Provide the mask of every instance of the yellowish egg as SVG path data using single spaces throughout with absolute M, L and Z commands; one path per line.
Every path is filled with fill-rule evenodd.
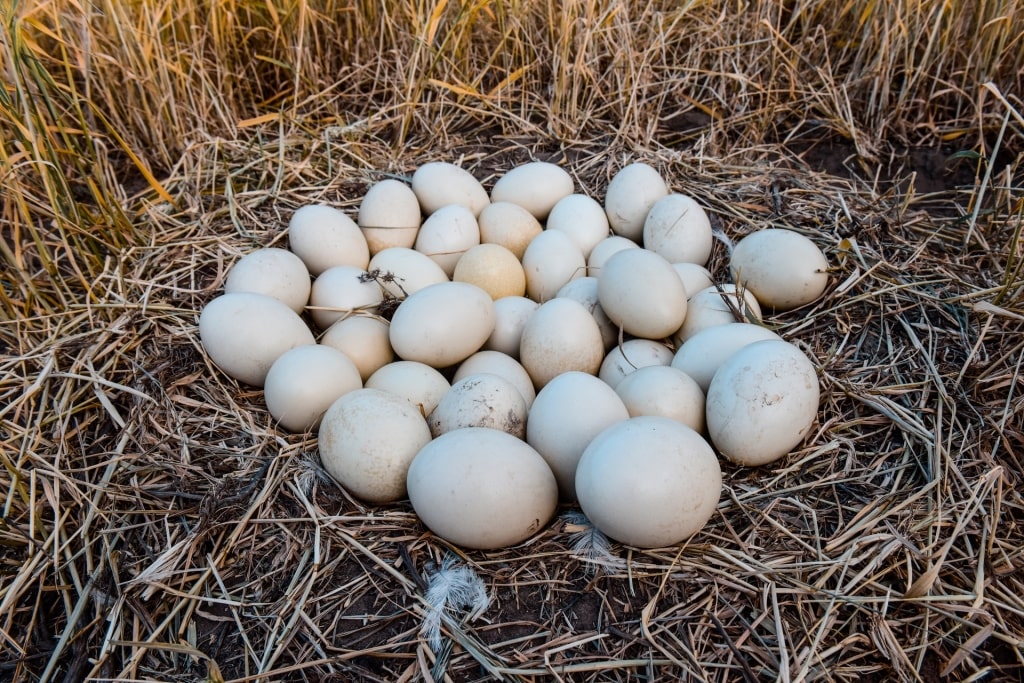
M 522 296 L 526 289 L 526 279 L 522 264 L 510 250 L 498 244 L 481 244 L 471 248 L 462 255 L 455 267 L 453 280 L 473 284 L 488 292 L 494 300 L 510 296 Z

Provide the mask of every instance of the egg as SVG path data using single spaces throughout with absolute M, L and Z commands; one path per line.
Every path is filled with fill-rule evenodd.
M 475 285 L 459 282 L 445 282 L 426 287 L 409 296 L 398 306 L 391 320 L 389 336 L 393 350 L 401 359 L 421 362 L 436 368 L 444 368 L 461 362 L 480 349 L 490 336 L 495 326 L 495 305 L 489 294 Z
M 449 277 L 441 267 L 427 255 L 409 248 L 395 247 L 381 250 L 371 258 L 367 269 L 372 273 L 378 273 L 377 281 L 390 296 L 401 299 L 429 285 L 449 281 Z
M 529 298 L 542 303 L 552 298 L 562 286 L 574 278 L 584 276 L 586 272 L 585 261 L 581 252 L 568 234 L 558 231 L 544 231 L 529 244 L 522 258 L 522 264 L 526 281 L 526 293 Z
M 444 206 L 455 204 L 466 207 L 475 218 L 490 202 L 487 192 L 479 181 L 468 171 L 454 164 L 446 162 L 430 162 L 417 168 L 411 179 L 412 189 L 420 204 L 422 213 L 429 216 Z
M 331 347 L 345 354 L 356 365 L 362 381 L 366 381 L 378 369 L 392 362 L 394 354 L 390 344 L 388 322 L 377 315 L 350 315 L 334 323 L 325 331 L 320 340 L 321 344 Z
M 679 347 L 700 331 L 709 327 L 737 322 L 754 321 L 761 321 L 761 309 L 755 297 L 747 290 L 742 290 L 742 295 L 735 285 L 723 284 L 710 287 L 693 294 L 688 300 L 687 313 L 682 325 L 672 336 L 673 342 Z
M 744 237 L 737 243 L 730 260 L 730 271 L 734 280 L 750 290 L 761 304 L 777 311 L 789 310 L 810 303 L 822 295 L 828 283 L 828 263 L 820 249 L 806 236 L 790 230 L 769 228 L 760 230 Z
M 364 196 L 358 211 L 357 222 L 366 240 L 371 257 L 384 249 L 395 247 L 409 248 L 414 245 L 421 221 L 421 209 L 415 193 L 407 184 L 395 179 L 384 179 L 371 186 Z
M 437 369 L 415 361 L 396 361 L 381 367 L 366 380 L 365 387 L 386 391 L 405 398 L 419 410 L 424 417 L 431 414 L 450 387 L 449 381 Z
M 604 358 L 600 366 L 598 376 L 610 386 L 615 389 L 623 378 L 639 368 L 657 365 L 670 365 L 673 358 L 673 351 L 663 343 L 657 341 L 645 339 L 630 339 L 612 349 Z
M 351 266 L 334 266 L 320 274 L 313 283 L 310 298 L 311 315 L 315 324 L 321 329 L 326 329 L 341 318 L 361 312 L 373 313 L 383 299 L 383 293 L 379 284 L 362 269 Z
M 237 261 L 228 272 L 224 288 L 225 293 L 242 292 L 250 292 L 262 294 L 281 300 L 298 313 L 302 312 L 309 299 L 311 287 L 310 275 L 303 261 L 296 255 L 288 250 L 277 248 L 264 248 L 250 252 Z
M 212 361 L 227 375 L 246 384 L 262 387 L 270 367 L 282 354 L 294 347 L 315 343 L 312 333 L 299 315 L 286 304 L 277 299 L 261 294 L 246 292 L 233 292 L 215 298 L 202 309 L 199 319 L 199 336 L 204 349 Z
M 527 320 L 536 310 L 540 304 L 526 297 L 504 297 L 494 302 L 495 312 L 495 327 L 484 345 L 483 349 L 501 352 L 519 360 L 522 332 Z
M 705 267 L 695 263 L 689 263 L 683 262 L 672 264 L 683 283 L 688 299 L 698 292 L 714 285 L 711 273 Z
M 668 187 L 659 172 L 648 164 L 637 162 L 626 166 L 615 174 L 607 187 L 604 205 L 612 232 L 638 243 L 642 240 L 644 225 L 647 215 L 654 204 L 669 193 Z
M 527 247 L 533 239 L 543 231 L 542 225 L 527 209 L 510 202 L 496 202 L 485 207 L 478 217 L 478 226 L 482 243 L 498 244 L 510 250 L 520 261 Z
M 528 409 L 533 403 L 536 393 L 531 378 L 523 366 L 514 358 L 506 354 L 492 350 L 482 350 L 472 355 L 460 364 L 453 377 L 453 381 L 458 381 L 473 374 L 488 373 L 499 376 L 513 384 L 522 396 Z
M 387 503 L 403 499 L 406 494 L 406 476 L 413 458 L 431 439 L 429 427 L 419 410 L 403 397 L 382 390 L 363 388 L 345 394 L 332 403 L 324 415 L 318 431 L 318 440 L 321 463 L 328 474 L 355 497 L 370 503 Z
M 464 253 L 472 247 L 480 244 L 480 234 L 476 219 L 469 209 L 460 205 L 452 204 L 439 208 L 430 215 L 421 226 L 415 242 L 414 248 L 428 256 L 438 264 L 449 278 L 453 275 L 457 262 Z
M 580 303 L 589 311 L 596 321 L 601 332 L 605 350 L 609 350 L 617 343 L 619 335 L 619 327 L 604 312 L 599 303 L 598 286 L 598 278 L 591 276 L 587 276 L 570 280 L 557 292 L 556 297 L 570 298 Z
M 533 380 L 535 388 L 540 389 L 559 374 L 571 371 L 579 371 L 596 375 L 603 359 L 604 348 L 600 330 L 591 314 L 579 303 L 571 299 L 555 298 L 541 305 L 527 321 L 523 330 L 520 348 L 520 361 Z
M 513 253 L 503 246 L 496 244 L 481 244 L 471 248 L 463 254 L 456 264 L 452 280 L 473 284 L 487 291 L 494 300 L 509 296 L 523 296 L 526 290 L 526 280 L 523 266 Z
M 672 193 L 661 198 L 650 209 L 645 220 L 643 230 L 643 244 L 645 248 L 654 251 L 672 263 L 689 262 L 702 265 L 708 262 L 712 249 L 713 238 L 710 220 L 703 208 L 694 198 L 682 194 Z
M 595 437 L 582 454 L 577 467 L 575 485 L 581 509 L 597 529 L 612 539 L 641 548 L 665 547 L 678 544 L 702 529 L 714 513 L 721 497 L 722 475 L 718 459 L 710 446 L 696 431 L 674 420 L 658 416 L 639 416 L 614 424 Z
M 547 218 L 552 208 L 559 200 L 573 193 L 574 184 L 571 176 L 563 169 L 555 164 L 546 162 L 531 162 L 516 167 L 506 173 L 495 182 L 490 198 L 492 202 L 510 202 L 523 207 L 539 220 Z
M 639 248 L 639 245 L 633 241 L 621 236 L 613 235 L 604 239 L 593 248 L 587 260 L 587 273 L 592 276 L 599 276 L 601 270 L 608 259 L 613 255 L 625 249 L 634 249 Z
M 748 344 L 735 353 L 715 372 L 708 389 L 706 399 L 706 416 L 708 433 L 713 444 L 723 456 L 740 465 L 758 466 L 770 463 L 786 455 L 804 439 L 813 425 L 819 405 L 820 390 L 814 365 L 798 347 L 781 340 L 765 340 Z
M 554 514 L 558 500 L 558 489 L 554 476 L 542 457 L 525 442 L 499 430 L 471 427 L 449 432 L 438 437 L 422 448 L 409 467 L 407 481 L 409 499 L 420 520 L 435 534 L 458 546 L 475 549 L 498 549 L 521 543 L 544 528 Z
M 318 428 L 324 413 L 334 401 L 346 393 L 362 388 L 362 381 L 355 365 L 346 355 L 332 348 L 318 344 L 294 347 L 281 355 L 269 369 L 264 386 L 264 397 L 268 410 L 283 429 L 299 433 Z
M 575 477 L 577 464 L 584 450 L 595 437 L 606 428 L 629 417 L 628 410 L 614 390 L 593 375 L 580 372 L 566 372 L 555 377 L 539 392 L 530 411 L 526 429 L 526 440 L 546 461 L 556 478 L 561 498 L 570 502 L 576 500 Z
M 626 249 L 613 255 L 605 264 L 598 277 L 599 302 L 606 315 L 627 333 L 641 338 L 658 339 L 669 337 L 682 326 L 687 313 L 687 303 L 686 292 L 680 278 L 670 263 L 654 252 L 644 249 Z
M 679 369 L 670 366 L 657 365 L 640 368 L 624 377 L 616 386 L 615 391 L 622 400 L 631 417 L 650 415 L 666 417 L 677 421 L 698 432 L 703 432 L 705 423 L 705 395 L 694 379 Z
M 566 232 L 581 251 L 585 259 L 588 259 L 595 246 L 610 235 L 608 219 L 601 204 L 589 196 L 581 194 L 571 194 L 562 198 L 555 204 L 547 218 L 546 229 Z
M 750 343 L 772 339 L 781 340 L 780 336 L 766 327 L 756 324 L 736 322 L 706 328 L 688 338 L 676 351 L 671 362 L 671 366 L 683 371 L 695 381 L 703 392 L 707 391 L 714 373 L 734 353 Z
M 329 268 L 342 265 L 365 269 L 370 257 L 368 244 L 358 225 L 341 210 L 325 205 L 314 204 L 304 206 L 295 211 L 289 222 L 288 229 L 289 247 L 305 264 L 310 274 L 318 276 Z
M 488 373 L 481 373 L 467 376 L 454 382 L 428 417 L 428 424 L 434 437 L 465 427 L 481 427 L 500 430 L 521 439 L 525 438 L 528 410 L 521 392 L 511 382 L 500 376 Z

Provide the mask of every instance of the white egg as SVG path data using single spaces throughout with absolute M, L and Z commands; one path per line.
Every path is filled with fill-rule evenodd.
M 607 216 L 601 204 L 589 196 L 581 194 L 571 194 L 559 200 L 551 210 L 546 222 L 546 229 L 566 232 L 583 253 L 585 259 L 588 259 L 595 246 L 611 235 Z
M 656 252 L 672 263 L 689 262 L 702 265 L 708 262 L 712 249 L 713 238 L 710 220 L 701 205 L 692 197 L 680 194 L 668 194 L 653 205 L 646 217 L 643 230 L 643 244 L 645 248 Z
M 604 265 L 611 256 L 625 249 L 635 249 L 640 247 L 637 243 L 627 238 L 616 235 L 612 235 L 604 239 L 593 248 L 587 261 L 587 266 L 588 274 L 592 276 L 599 276 Z
M 401 299 L 429 285 L 449 281 L 448 275 L 434 260 L 422 253 L 408 248 L 394 247 L 380 251 L 371 258 L 367 269 L 372 273 L 378 273 L 377 280 L 386 292 L 396 298 Z
M 676 545 L 701 530 L 714 513 L 721 497 L 722 475 L 718 459 L 712 449 L 697 432 L 675 420 L 656 416 L 640 416 L 616 423 L 599 434 L 584 451 L 578 464 L 575 483 L 581 509 L 598 530 L 611 538 L 636 547 L 650 548 Z
M 522 264 L 526 280 L 526 293 L 529 298 L 542 303 L 553 298 L 559 289 L 573 278 L 586 276 L 585 260 L 578 247 L 566 233 L 558 231 L 544 231 L 529 244 L 522 258 Z
M 487 291 L 495 300 L 510 296 L 524 296 L 526 288 L 526 280 L 523 266 L 514 254 L 506 248 L 497 244 L 481 244 L 471 248 L 462 255 L 456 265 L 452 280 L 473 284 Z
M 387 321 L 375 315 L 351 315 L 334 323 L 325 331 L 320 340 L 321 344 L 331 347 L 343 353 L 350 358 L 357 368 L 362 381 L 366 381 L 378 369 L 392 362 L 394 355 L 389 338 L 389 326 Z
M 521 260 L 527 247 L 533 239 L 543 231 L 541 224 L 529 211 L 519 205 L 509 202 L 495 202 L 485 207 L 478 217 L 478 226 L 482 243 L 498 244 L 508 249 Z
M 618 383 L 615 390 L 625 405 L 631 417 L 646 415 L 661 416 L 676 420 L 700 433 L 704 430 L 705 418 L 705 400 L 704 393 L 695 381 L 683 371 L 669 366 L 656 365 L 640 368 L 626 376 Z
M 688 263 L 684 262 L 672 264 L 683 283 L 688 299 L 698 292 L 714 285 L 711 273 L 705 267 L 695 263 Z
M 658 339 L 669 337 L 682 326 L 687 313 L 687 298 L 682 282 L 672 265 L 660 255 L 646 249 L 626 249 L 615 254 L 606 262 L 598 277 L 598 290 L 600 304 L 606 315 L 627 333 L 641 338 Z
M 414 172 L 411 182 L 413 191 L 419 201 L 423 214 L 430 215 L 445 206 L 453 204 L 462 205 L 471 211 L 477 217 L 490 202 L 487 192 L 479 181 L 468 171 L 448 162 L 431 162 L 421 166 Z
M 706 415 L 708 432 L 712 442 L 721 454 L 733 462 L 748 466 L 758 466 L 772 462 L 786 455 L 807 436 L 815 420 L 819 404 L 820 392 L 815 367 L 799 348 L 782 340 L 765 340 L 744 346 L 719 367 L 709 385 L 706 400 Z
M 229 271 L 224 286 L 225 293 L 242 292 L 250 292 L 262 294 L 281 300 L 298 313 L 302 312 L 309 299 L 311 287 L 310 275 L 303 261 L 296 255 L 288 250 L 277 248 L 263 248 L 249 253 L 234 264 Z
M 495 327 L 484 345 L 484 349 L 501 352 L 519 360 L 522 332 L 526 322 L 540 304 L 526 297 L 504 297 L 494 302 L 495 310 Z
M 264 395 L 267 407 L 270 413 L 285 430 L 299 433 L 318 428 L 324 413 L 336 399 L 350 391 L 362 388 L 362 381 L 357 367 L 346 355 L 332 348 L 317 344 L 296 347 L 282 354 L 269 369 L 264 386 Z
M 774 339 L 782 339 L 776 333 L 760 325 L 748 323 L 729 323 L 706 328 L 690 337 L 676 350 L 671 366 L 684 371 L 696 382 L 702 391 L 706 392 L 714 374 L 721 365 L 738 350 L 753 342 Z
M 706 288 L 690 296 L 687 307 L 687 313 L 682 325 L 672 336 L 674 344 L 678 347 L 700 331 L 710 327 L 738 322 L 761 321 L 761 309 L 756 299 L 749 290 L 743 290 L 742 297 L 734 284 L 723 284 Z
M 538 390 L 563 372 L 575 371 L 596 374 L 602 362 L 604 349 L 601 333 L 592 315 L 579 303 L 571 299 L 555 298 L 541 305 L 527 321 L 523 330 L 520 351 L 520 361 L 529 374 Z
M 341 210 L 325 205 L 307 205 L 296 210 L 290 219 L 288 229 L 289 247 L 305 264 L 311 275 L 318 276 L 331 267 L 345 265 L 365 270 L 370 258 L 368 245 L 358 225 Z
M 412 459 L 431 439 L 429 427 L 418 409 L 403 397 L 382 390 L 362 388 L 342 395 L 326 411 L 319 427 L 318 438 L 321 463 L 328 474 L 357 498 L 372 503 L 387 503 L 403 499 L 406 494 L 406 476 Z
M 401 359 L 421 362 L 436 368 L 444 368 L 461 362 L 480 349 L 490 336 L 495 326 L 495 305 L 489 294 L 475 285 L 458 282 L 445 282 L 426 287 L 409 296 L 397 308 L 392 318 L 389 332 L 392 348 Z
M 521 439 L 525 438 L 528 409 L 521 393 L 511 382 L 500 376 L 488 373 L 478 373 L 455 381 L 428 417 L 428 423 L 434 438 L 448 432 L 467 427 L 481 427 L 503 431 Z
M 657 341 L 645 339 L 630 339 L 612 349 L 603 360 L 599 369 L 599 378 L 615 389 L 622 379 L 639 368 L 658 365 L 670 366 L 673 356 L 673 351 L 663 343 Z
M 453 381 L 458 381 L 474 374 L 489 373 L 499 376 L 513 384 L 522 395 L 528 410 L 533 403 L 536 393 L 531 378 L 523 366 L 514 358 L 504 353 L 492 350 L 482 350 L 472 355 L 460 364 L 453 377 Z
M 618 342 L 619 328 L 604 312 L 599 303 L 598 284 L 598 278 L 591 276 L 573 279 L 558 290 L 556 297 L 560 297 L 572 299 L 580 303 L 592 314 L 600 329 L 604 343 L 605 351 L 609 350 Z
M 517 545 L 543 529 L 554 514 L 558 500 L 558 489 L 554 476 L 542 457 L 525 442 L 499 430 L 471 427 L 445 433 L 422 448 L 409 468 L 407 479 L 409 499 L 420 520 L 436 535 L 464 548 L 493 549 Z
M 655 203 L 669 193 L 668 187 L 658 171 L 645 163 L 637 162 L 626 166 L 616 173 L 607 187 L 604 205 L 612 231 L 635 242 L 641 242 L 645 219 Z
M 312 333 L 300 316 L 286 304 L 277 299 L 261 294 L 246 292 L 234 292 L 215 298 L 204 307 L 199 318 L 199 336 L 204 349 L 214 363 L 228 376 L 250 385 L 261 387 L 271 366 L 282 354 L 294 347 L 315 343 Z
M 789 310 L 812 302 L 823 293 L 828 283 L 828 263 L 823 253 L 810 239 L 799 233 L 783 229 L 763 229 L 746 236 L 737 243 L 730 260 L 730 270 L 734 280 L 749 289 L 762 305 L 778 311 Z
M 562 500 L 576 501 L 575 482 L 576 467 L 580 457 L 593 438 L 606 428 L 629 417 L 628 410 L 614 390 L 593 375 L 580 372 L 567 372 L 554 377 L 537 395 L 527 421 L 526 440 L 546 461 L 555 475 Z
M 574 184 L 571 176 L 562 168 L 552 163 L 544 162 L 531 162 L 513 168 L 496 181 L 491 193 L 491 202 L 511 202 L 526 208 L 537 220 L 544 220 L 558 201 L 573 192 Z
M 422 363 L 411 361 L 396 361 L 380 368 L 366 380 L 365 387 L 383 390 L 406 398 L 426 417 L 432 412 L 450 387 L 449 381 L 436 369 Z
M 371 257 L 386 248 L 399 247 L 409 248 L 414 245 L 421 221 L 421 209 L 415 193 L 407 184 L 395 179 L 384 179 L 371 186 L 365 195 L 358 210 L 357 223 L 366 239 Z
M 469 209 L 458 204 L 450 204 L 436 210 L 422 224 L 415 242 L 415 249 L 427 255 L 439 265 L 448 277 L 452 276 L 459 258 L 470 248 L 480 244 L 480 233 L 476 219 Z
M 311 315 L 315 324 L 321 329 L 326 329 L 341 318 L 360 313 L 374 313 L 383 299 L 383 293 L 379 284 L 362 269 L 351 266 L 334 266 L 321 273 L 313 283 L 310 298 Z

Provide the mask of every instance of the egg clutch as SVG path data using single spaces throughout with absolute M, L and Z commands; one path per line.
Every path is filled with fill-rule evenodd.
M 718 505 L 722 488 L 721 456 L 741 466 L 763 466 L 801 445 L 817 417 L 819 388 L 815 366 L 802 350 L 761 324 L 763 310 L 782 312 L 814 302 L 828 287 L 827 259 L 813 241 L 795 231 L 767 227 L 741 238 L 729 256 L 730 282 L 716 282 L 706 267 L 715 240 L 707 213 L 693 197 L 671 191 L 657 169 L 641 162 L 625 166 L 609 181 L 603 203 L 576 191 L 572 176 L 555 163 L 535 162 L 517 166 L 495 181 L 490 192 L 470 172 L 449 162 L 432 162 L 417 168 L 409 183 L 387 178 L 369 187 L 355 219 L 329 205 L 306 205 L 293 212 L 287 230 L 289 249 L 263 247 L 244 256 L 229 269 L 222 294 L 209 302 L 199 316 L 199 338 L 212 363 L 238 382 L 263 388 L 267 409 L 282 430 L 317 433 L 322 467 L 351 494 L 371 504 L 387 504 L 408 498 L 421 521 L 435 534 L 464 548 L 493 549 L 521 543 L 549 523 L 559 502 L 576 502 L 596 528 L 614 540 L 644 548 L 677 544 L 702 528 Z

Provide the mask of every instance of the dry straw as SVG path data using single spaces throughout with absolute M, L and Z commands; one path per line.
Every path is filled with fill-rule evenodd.
M 1024 356 L 1023 122 L 1024 6 L 1017 2 L 731 2 L 491 1 L 130 3 L 33 0 L 0 4 L 0 263 L 0 562 L 0 679 L 15 681 L 505 681 L 1017 680 L 1024 664 L 1022 360 Z M 698 197 L 731 240 L 766 225 L 801 230 L 826 250 L 834 284 L 820 302 L 768 321 L 816 359 L 824 398 L 815 431 L 797 451 L 770 468 L 725 468 L 726 493 L 708 527 L 680 547 L 649 550 L 585 547 L 568 509 L 529 543 L 496 553 L 463 552 L 426 533 L 407 504 L 374 509 L 351 499 L 318 470 L 315 438 L 276 430 L 258 392 L 225 379 L 202 353 L 196 331 L 197 310 L 219 292 L 229 265 L 252 247 L 284 244 L 283 227 L 295 207 L 318 200 L 352 211 L 370 183 L 436 159 L 460 162 L 488 184 L 515 164 L 535 158 L 564 164 L 581 190 L 599 198 L 612 173 L 634 159 L 656 165 L 674 189 Z M 474 620 L 442 610 L 440 649 L 423 640 L 430 571 L 452 557 L 483 581 L 491 605 Z M 940 143 L 964 181 L 950 193 L 918 193 L 900 149 Z M 838 141 L 846 159 L 842 178 L 815 171 L 794 153 Z M 709 264 L 719 277 L 727 273 L 721 244 Z

